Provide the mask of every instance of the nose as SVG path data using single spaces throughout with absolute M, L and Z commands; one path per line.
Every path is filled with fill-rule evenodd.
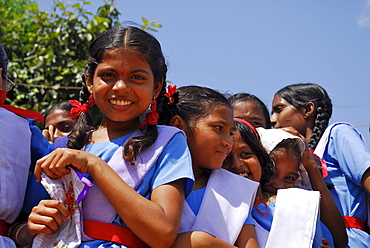
M 233 141 L 231 136 L 228 132 L 228 134 L 226 134 L 222 141 L 223 145 L 229 148 L 231 148 L 233 144 Z
M 277 124 L 277 120 L 276 115 L 275 113 L 272 113 L 270 119 L 271 124 L 273 127 Z
M 123 78 L 120 78 L 114 85 L 112 89 L 115 91 L 130 91 L 131 89 L 129 85 L 125 82 Z
M 238 170 L 242 168 L 244 164 L 243 163 L 240 159 L 236 154 L 233 154 L 232 157 L 232 162 L 231 164 L 232 168 L 236 169 Z

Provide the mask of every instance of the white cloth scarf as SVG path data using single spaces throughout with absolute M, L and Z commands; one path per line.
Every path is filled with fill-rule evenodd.
M 213 170 L 209 179 L 201 205 L 197 217 L 186 202 L 185 202 L 181 225 L 179 233 L 190 231 L 203 231 L 215 236 L 231 244 L 235 243 L 246 219 L 249 215 L 254 202 L 256 191 L 259 185 L 259 183 L 253 181 L 232 173 L 223 169 L 216 170 Z
M 311 191 L 295 188 L 288 189 L 280 189 L 277 194 L 275 211 L 272 224 L 265 248 L 280 248 L 278 247 L 291 248 L 295 247 L 304 248 L 311 248 L 312 246 L 315 234 L 317 220 L 319 216 L 320 192 L 318 191 Z

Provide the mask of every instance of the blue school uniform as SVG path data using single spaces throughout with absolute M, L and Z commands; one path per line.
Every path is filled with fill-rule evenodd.
M 366 196 L 366 190 L 362 187 L 361 182 L 362 177 L 366 170 L 370 169 L 370 154 L 364 143 L 359 132 L 351 125 L 347 123 L 336 123 L 327 129 L 330 131 L 322 159 L 326 162 L 328 170 L 328 177 L 324 178 L 324 181 L 334 185 L 334 189 L 330 190 L 332 196 L 343 216 L 355 217 L 363 222 L 367 221 Z M 364 231 L 354 227 L 352 228 L 346 228 L 349 240 L 348 247 L 370 247 L 370 235 Z
M 148 172 L 141 183 L 136 189 L 138 193 L 148 199 L 150 199 L 152 191 L 159 186 L 170 183 L 179 179 L 185 179 L 185 196 L 189 195 L 193 188 L 194 182 L 194 178 L 191 165 L 191 158 L 184 135 L 179 132 L 173 136 L 153 166 Z M 109 160 L 120 146 L 126 141 L 131 134 L 106 142 L 91 144 L 86 145 L 84 150 L 97 156 L 108 162 Z M 127 247 L 113 242 L 100 240 L 84 241 L 79 247 L 87 248 L 96 247 L 113 247 L 120 248 Z M 117 215 L 112 224 L 115 224 L 127 228 L 124 222 Z

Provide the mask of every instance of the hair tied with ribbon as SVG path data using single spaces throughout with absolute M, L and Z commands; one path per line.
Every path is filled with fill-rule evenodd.
M 178 86 L 174 85 L 175 86 L 169 85 L 168 88 L 167 93 L 164 94 L 164 97 L 165 95 L 168 99 L 168 105 L 173 105 L 175 101 L 174 96 L 176 92 L 176 87 Z
M 157 111 L 157 100 L 155 99 L 154 98 L 151 102 L 151 112 L 148 112 L 146 115 L 146 119 L 144 120 L 140 126 L 140 129 L 143 129 L 147 124 L 150 125 L 156 125 L 159 117 L 159 114 L 155 111 Z
M 70 100 L 69 102 L 71 103 L 72 107 L 70 111 L 70 115 L 72 120 L 73 120 L 79 117 L 79 116 L 82 112 L 86 114 L 88 114 L 88 110 L 90 106 L 91 108 L 95 103 L 95 99 L 94 101 L 93 95 L 90 95 L 88 103 L 81 104 L 79 101 L 75 100 Z

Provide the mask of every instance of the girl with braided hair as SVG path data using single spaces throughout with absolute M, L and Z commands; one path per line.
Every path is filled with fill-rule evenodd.
M 367 226 L 366 221 L 368 217 L 366 206 L 367 194 L 370 193 L 370 154 L 366 146 L 361 134 L 355 127 L 348 123 L 335 123 L 328 126 L 332 111 L 332 105 L 331 100 L 326 91 L 320 85 L 309 83 L 303 83 L 299 84 L 293 84 L 280 89 L 275 95 L 272 104 L 272 111 L 271 122 L 274 128 L 293 127 L 304 137 L 309 146 L 323 161 L 323 174 L 324 180 L 328 185 L 332 185 L 330 192 L 343 217 L 348 235 L 348 247 L 368 247 L 370 243 L 370 235 L 366 232 Z
M 189 194 L 193 187 L 193 175 L 191 167 L 191 159 L 184 133 L 175 127 L 157 125 L 158 113 L 168 100 L 164 95 L 166 91 L 166 75 L 167 69 L 159 42 L 151 35 L 137 27 L 114 27 L 101 35 L 90 45 L 88 62 L 79 101 L 72 102 L 71 117 L 77 121 L 72 132 L 67 139 L 67 148 L 60 148 L 39 160 L 36 165 L 35 174 L 38 181 L 44 180 L 46 174 L 49 178 L 61 180 L 75 172 L 87 174 L 92 184 L 82 201 L 83 205 L 82 209 L 83 223 L 82 242 L 78 247 L 160 247 L 170 247 L 178 233 L 185 196 Z M 57 200 L 45 200 L 32 210 L 27 223 L 28 235 L 32 238 L 37 234 L 49 236 L 58 232 L 63 224 L 73 218 L 74 210 L 69 206 L 75 206 L 75 202 L 63 203 Z M 102 114 L 101 124 L 95 131 L 91 131 L 90 125 L 91 121 L 87 111 L 94 101 Z M 150 105 L 151 111 L 147 113 L 144 122 L 141 118 Z

